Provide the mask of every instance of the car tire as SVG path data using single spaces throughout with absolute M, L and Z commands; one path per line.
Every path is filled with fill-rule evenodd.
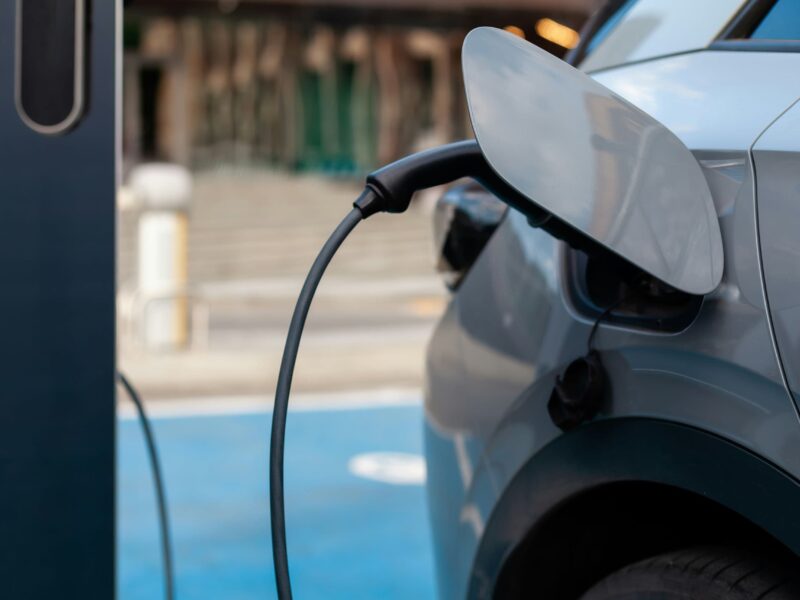
M 800 588 L 795 568 L 773 558 L 740 549 L 723 547 L 699 547 L 665 554 L 625 567 L 602 580 L 582 596 L 580 600 L 800 600 Z

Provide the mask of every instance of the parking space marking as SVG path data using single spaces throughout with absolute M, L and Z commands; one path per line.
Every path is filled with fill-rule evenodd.
M 392 452 L 372 452 L 355 455 L 348 462 L 348 468 L 351 473 L 363 478 L 390 484 L 401 485 L 424 485 L 426 478 L 426 465 L 423 457 L 415 454 Z
M 304 393 L 292 394 L 289 407 L 290 412 L 305 412 L 355 410 L 385 407 L 410 406 L 418 406 L 422 403 L 421 390 L 410 388 L 380 388 L 369 390 L 342 391 L 323 394 L 319 393 Z M 263 414 L 272 412 L 273 398 L 261 395 L 250 396 L 222 396 L 188 399 L 150 400 L 144 399 L 150 419 L 165 419 L 235 415 Z M 138 416 L 133 406 L 126 402 L 121 402 L 116 410 L 120 421 L 136 420 Z

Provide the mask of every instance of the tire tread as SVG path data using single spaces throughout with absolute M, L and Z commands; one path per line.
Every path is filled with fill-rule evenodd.
M 603 579 L 582 596 L 582 600 L 633 600 L 655 598 L 682 600 L 800 600 L 800 584 L 797 573 L 798 569 L 784 563 L 741 548 L 721 546 L 701 546 L 651 557 L 625 567 Z

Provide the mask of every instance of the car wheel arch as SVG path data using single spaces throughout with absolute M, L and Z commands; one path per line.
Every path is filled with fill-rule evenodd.
M 788 552 L 800 557 L 800 481 L 741 446 L 716 434 L 675 422 L 649 418 L 627 417 L 594 421 L 561 436 L 543 448 L 518 471 L 493 509 L 474 558 L 467 598 L 513 597 L 535 581 L 537 595 L 549 598 L 573 598 L 586 586 L 630 560 L 645 558 L 639 554 L 674 549 L 679 542 L 725 542 L 734 537 L 776 552 Z M 654 542 L 633 548 L 631 544 L 649 534 Z M 594 539 L 593 544 L 580 544 L 585 539 Z

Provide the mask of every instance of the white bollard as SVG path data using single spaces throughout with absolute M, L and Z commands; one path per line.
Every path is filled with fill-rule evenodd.
M 140 300 L 140 335 L 147 349 L 170 350 L 185 348 L 189 338 L 189 318 L 187 290 L 188 276 L 188 226 L 187 213 L 192 187 L 191 176 L 187 169 L 178 165 L 163 163 L 150 163 L 133 168 L 130 177 L 130 187 L 142 209 L 138 230 L 138 293 Z

